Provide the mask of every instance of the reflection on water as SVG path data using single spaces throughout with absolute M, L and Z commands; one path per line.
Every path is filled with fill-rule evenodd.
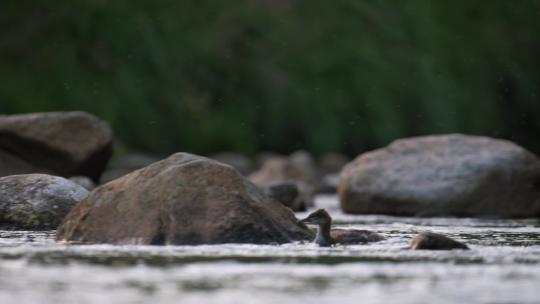
M 386 240 L 375 244 L 321 248 L 308 243 L 289 244 L 272 246 L 230 244 L 206 246 L 113 246 L 107 245 L 73 246 L 56 245 L 53 241 L 54 232 L 16 232 L 0 231 L 0 303 L 154 303 L 314 303 L 394 303 L 540 303 L 540 294 L 537 290 L 540 285 L 540 225 L 537 219 L 519 220 L 432 218 L 400 218 L 384 216 L 352 216 L 339 213 L 335 197 L 320 197 L 317 204 L 330 210 L 338 226 L 374 230 L 386 236 Z M 404 249 L 413 235 L 425 229 L 446 234 L 470 245 L 471 251 L 411 251 Z

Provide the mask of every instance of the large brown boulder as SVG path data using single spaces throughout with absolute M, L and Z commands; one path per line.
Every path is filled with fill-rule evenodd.
M 422 137 L 399 140 L 385 148 L 363 154 L 347 165 L 341 173 L 338 192 L 342 209 L 345 213 L 366 214 L 385 214 L 411 216 L 456 216 L 535 217 L 540 216 L 540 162 L 536 156 L 511 142 L 483 137 L 460 135 L 443 135 Z
M 294 214 L 287 208 L 262 194 L 260 190 L 230 166 L 206 158 L 184 153 L 177 153 L 166 159 L 112 181 L 94 190 L 70 212 L 57 231 L 57 241 L 80 243 L 147 244 L 206 244 L 229 243 L 282 243 L 309 238 L 309 231 L 298 225 Z
M 45 169 L 58 175 L 67 176 L 81 175 L 90 177 L 97 181 L 105 168 L 112 152 L 112 130 L 107 123 L 85 112 L 51 112 L 47 113 L 38 113 L 14 115 L 0 115 L 0 149 L 37 168 L 35 172 L 41 172 Z M 28 173 L 26 169 L 18 173 Z M 8 170 L 0 169 L 0 173 Z
M 0 178 L 0 227 L 4 229 L 47 230 L 55 229 L 70 210 L 74 206 L 86 196 L 88 192 L 80 186 L 72 182 L 61 177 L 39 174 L 29 174 L 27 175 L 13 175 Z

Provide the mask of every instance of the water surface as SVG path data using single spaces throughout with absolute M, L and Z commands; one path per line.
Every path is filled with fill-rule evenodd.
M 384 235 L 386 240 L 374 244 L 321 248 L 309 243 L 299 243 L 280 245 L 246 245 L 236 244 L 201 246 L 118 246 L 105 245 L 71 246 L 54 244 L 54 232 L 20 232 L 0 231 L 0 303 L 193 303 L 448 303 L 540 303 L 540 221 L 536 219 L 514 220 L 437 218 L 415 218 L 380 216 L 359 216 L 345 215 L 338 211 L 336 197 L 318 197 L 317 205 L 327 208 L 333 216 L 338 227 L 374 230 Z M 472 248 L 468 251 L 412 251 L 404 249 L 414 234 L 426 230 L 443 233 L 466 243 Z M 299 218 L 308 213 L 298 213 Z

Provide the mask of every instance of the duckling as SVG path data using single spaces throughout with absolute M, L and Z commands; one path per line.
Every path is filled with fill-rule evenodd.
M 314 241 L 317 244 L 322 247 L 328 247 L 334 244 L 354 244 L 372 242 L 380 241 L 384 239 L 384 237 L 377 233 L 365 230 L 343 229 L 331 229 L 332 219 L 328 212 L 323 209 L 319 209 L 300 221 L 300 223 L 306 223 L 318 225 L 318 229 L 316 237 Z

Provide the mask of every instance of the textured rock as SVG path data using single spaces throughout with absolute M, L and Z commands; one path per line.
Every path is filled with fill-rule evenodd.
M 106 165 L 112 151 L 112 131 L 107 123 L 85 112 L 51 112 L 47 113 L 38 113 L 15 115 L 0 115 L 0 148 L 36 167 L 46 169 L 59 175 L 66 176 L 83 175 L 98 180 Z
M 316 167 L 312 158 L 307 152 L 299 151 L 292 154 L 288 157 L 282 156 L 269 157 L 262 166 L 260 170 L 249 176 L 249 179 L 259 187 L 264 188 L 272 184 L 279 182 L 294 182 L 300 191 L 301 200 L 306 203 L 304 207 L 313 206 L 313 198 L 317 184 L 317 172 Z
M 469 249 L 467 245 L 440 234 L 429 232 L 423 232 L 415 236 L 411 241 L 410 249 L 415 250 L 438 250 Z
M 430 136 L 399 140 L 385 148 L 361 155 L 345 167 L 341 174 L 338 190 L 342 209 L 345 213 L 435 216 L 479 216 L 508 217 L 533 217 L 540 216 L 540 162 L 537 157 L 511 142 L 483 137 L 459 135 L 446 135 L 442 136 Z
M 41 174 L 29 174 L 27 175 L 14 175 L 0 178 L 0 227 L 11 229 L 42 230 L 55 229 L 72 207 L 85 197 L 88 192 L 80 186 L 60 177 Z
M 177 153 L 166 159 L 117 179 L 97 188 L 92 192 L 69 213 L 57 232 L 57 240 L 78 243 L 151 244 L 206 244 L 229 243 L 280 243 L 308 239 L 309 231 L 298 224 L 292 211 L 266 196 L 232 167 L 210 159 L 183 153 Z

